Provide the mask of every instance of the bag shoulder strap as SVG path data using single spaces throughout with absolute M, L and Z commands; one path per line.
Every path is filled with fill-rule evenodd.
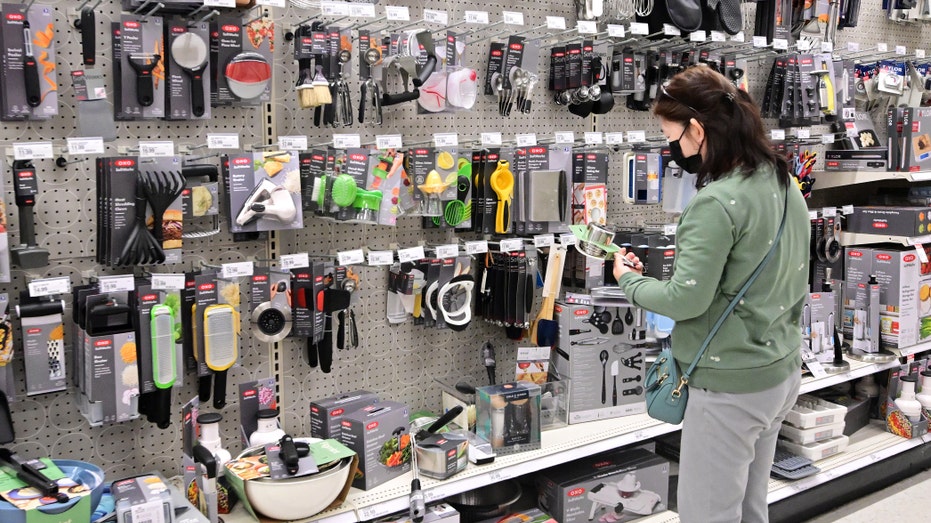
M 700 347 L 693 361 L 685 372 L 681 375 L 681 382 L 687 384 L 690 376 L 696 367 L 699 361 L 715 335 L 724 322 L 774 256 L 785 227 L 789 194 L 787 185 L 786 195 L 782 219 L 774 240 L 773 245 L 747 281 L 728 305 L 712 328 Z

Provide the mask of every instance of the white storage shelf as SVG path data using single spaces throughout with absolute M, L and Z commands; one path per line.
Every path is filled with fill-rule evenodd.
M 855 171 L 819 171 L 811 174 L 816 180 L 812 190 L 818 190 L 860 184 L 880 181 L 901 180 L 906 180 L 910 182 L 926 181 L 931 180 L 931 171 L 909 172 Z

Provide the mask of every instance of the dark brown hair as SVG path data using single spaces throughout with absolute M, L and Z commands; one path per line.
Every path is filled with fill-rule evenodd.
M 694 66 L 676 74 L 661 91 L 652 109 L 655 115 L 664 119 L 685 124 L 693 117 L 703 125 L 705 132 L 705 151 L 701 167 L 696 175 L 696 187 L 701 187 L 740 167 L 743 176 L 750 176 L 760 167 L 767 163 L 772 165 L 781 184 L 785 186 L 790 178 L 787 160 L 773 149 L 763 127 L 759 109 L 747 92 L 736 87 L 721 74 L 706 66 Z

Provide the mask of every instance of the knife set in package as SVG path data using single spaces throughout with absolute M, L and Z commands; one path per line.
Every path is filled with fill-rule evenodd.
M 303 227 L 301 178 L 298 160 L 298 153 L 286 151 L 267 152 L 244 152 L 226 156 L 221 163 L 227 191 L 231 233 L 258 232 L 274 230 L 299 229 Z
M 300 154 L 301 176 L 305 197 L 309 198 L 305 207 L 312 210 L 317 217 L 345 222 L 395 226 L 397 218 L 402 212 L 404 185 L 409 185 L 409 178 L 404 166 L 406 155 L 401 151 L 393 149 L 379 150 L 360 148 L 350 148 L 345 150 L 329 149 Z
M 109 266 L 123 266 L 180 263 L 183 227 L 182 196 L 185 186 L 180 156 L 166 157 L 100 157 L 96 163 L 97 203 L 97 262 Z
M 45 120 L 58 115 L 57 76 L 54 24 L 56 9 L 50 6 L 38 4 L 28 4 L 14 3 L 4 3 L 0 8 L 2 19 L 0 23 L 0 42 L 2 46 L 0 59 L 0 120 L 7 121 L 32 120 Z

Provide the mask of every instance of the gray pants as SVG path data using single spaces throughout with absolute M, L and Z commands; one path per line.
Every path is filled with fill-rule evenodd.
M 795 373 L 779 385 L 763 392 L 743 394 L 722 393 L 691 387 L 681 435 L 681 456 L 679 468 L 678 499 L 678 511 L 681 523 L 766 523 L 768 519 L 768 483 L 779 429 L 782 421 L 797 399 L 801 380 L 800 374 Z

